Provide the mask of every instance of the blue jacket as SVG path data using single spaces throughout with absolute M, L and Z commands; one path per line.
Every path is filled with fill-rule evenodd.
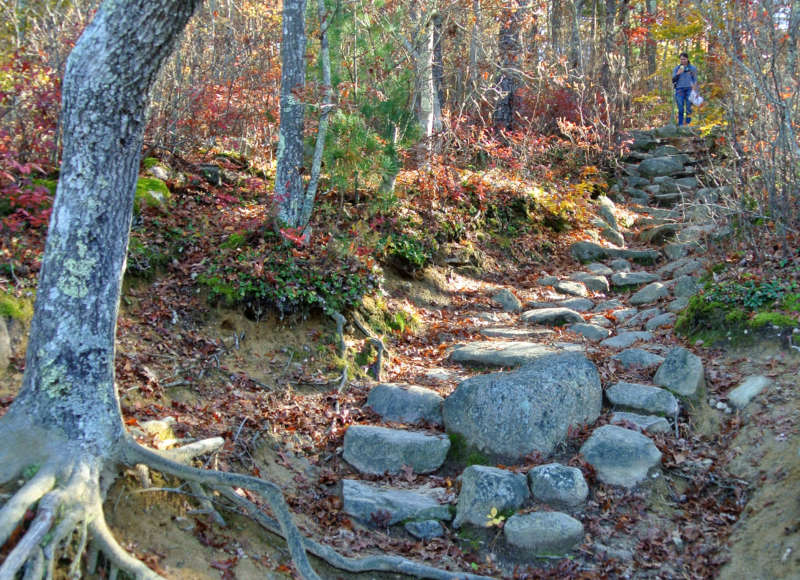
M 690 88 L 697 83 L 697 69 L 693 65 L 689 64 L 682 73 L 678 74 L 679 65 L 674 68 L 672 80 L 674 88 L 679 89 Z

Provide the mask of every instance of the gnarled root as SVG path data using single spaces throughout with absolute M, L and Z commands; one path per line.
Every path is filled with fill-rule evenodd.
M 162 577 L 124 550 L 114 538 L 107 525 L 102 508 L 104 489 L 101 476 L 111 469 L 116 473 L 119 463 L 131 466 L 140 464 L 182 479 L 196 488 L 215 489 L 247 513 L 266 529 L 283 537 L 286 541 L 293 561 L 300 576 L 311 580 L 319 578 L 309 562 L 308 553 L 315 555 L 337 568 L 351 572 L 382 571 L 408 574 L 416 577 L 449 580 L 457 578 L 483 578 L 475 575 L 448 572 L 395 556 L 372 556 L 361 559 L 346 558 L 331 548 L 303 537 L 295 523 L 280 489 L 273 483 L 245 475 L 194 468 L 184 464 L 199 454 L 214 450 L 223 442 L 219 439 L 200 442 L 175 450 L 156 452 L 140 446 L 129 439 L 123 439 L 107 459 L 84 454 L 52 451 L 51 458 L 0 508 L 0 546 L 8 542 L 23 523 L 27 511 L 36 508 L 36 514 L 25 532 L 0 566 L 0 580 L 14 580 L 22 570 L 25 580 L 49 579 L 53 577 L 55 564 L 63 556 L 70 557 L 69 578 L 80 578 L 83 554 L 87 554 L 87 568 L 92 574 L 101 553 L 110 566 L 109 578 L 116 578 L 119 571 L 124 571 L 139 580 L 158 580 Z M 254 504 L 233 491 L 234 487 L 246 488 L 260 495 L 268 504 L 275 518 L 268 517 Z M 13 451 L 0 451 L 0 462 Z

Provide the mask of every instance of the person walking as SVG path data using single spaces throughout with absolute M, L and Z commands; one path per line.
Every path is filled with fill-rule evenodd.
M 680 53 L 680 63 L 673 71 L 672 81 L 675 92 L 675 99 L 678 110 L 677 125 L 689 125 L 691 122 L 692 104 L 690 100 L 690 93 L 696 87 L 697 81 L 697 69 L 689 61 L 688 53 Z

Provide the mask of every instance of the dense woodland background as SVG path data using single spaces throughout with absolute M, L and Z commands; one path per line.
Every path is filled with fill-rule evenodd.
M 281 117 L 281 4 L 219 1 L 204 2 L 165 69 L 153 94 L 145 157 L 176 157 L 197 164 L 227 153 L 253 167 L 253 181 L 240 187 L 258 195 L 290 226 L 306 225 L 285 220 L 283 187 L 294 197 L 308 179 L 316 180 L 312 157 L 318 126 L 327 125 L 321 164 L 320 202 L 353 197 L 390 208 L 405 188 L 394 189 L 398 171 L 422 169 L 409 189 L 442 199 L 463 194 L 463 170 L 496 170 L 511 179 L 544 187 L 558 203 L 571 204 L 587 190 L 564 183 L 592 166 L 614 170 L 626 128 L 665 124 L 675 117 L 670 78 L 679 52 L 686 50 L 697 67 L 706 104 L 694 124 L 721 145 L 719 180 L 736 184 L 731 202 L 752 218 L 742 223 L 749 230 L 754 223 L 782 236 L 795 230 L 798 171 L 798 7 L 796 2 L 670 2 L 648 1 L 458 2 L 411 1 L 291 2 L 286 7 L 306 16 L 304 39 L 302 26 L 289 31 L 283 46 L 306 52 L 284 81 L 284 102 L 305 110 L 305 123 L 286 120 L 287 144 L 305 139 L 305 147 L 290 162 L 300 174 L 294 181 L 276 169 Z M 17 0 L 4 3 L 0 41 L 0 182 L 5 239 L 45 221 L 52 192 L 34 180 L 52 177 L 58 166 L 60 80 L 68 52 L 97 7 L 94 2 L 46 2 Z M 425 243 L 400 227 L 401 244 L 424 247 Z M 3 260 L 14 265 L 13 244 L 5 243 Z M 313 219 L 326 222 L 324 206 Z M 322 31 L 330 51 L 321 50 Z

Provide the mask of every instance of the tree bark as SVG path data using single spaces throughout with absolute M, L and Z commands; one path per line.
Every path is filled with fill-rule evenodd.
M 10 418 L 21 414 L 45 428 L 56 428 L 69 440 L 80 441 L 86 450 L 102 456 L 124 434 L 114 380 L 115 333 L 123 267 L 125 260 L 145 122 L 146 99 L 160 67 L 200 0 L 120 0 L 103 4 L 69 56 L 63 86 L 63 161 L 42 266 L 21 391 L 8 412 Z
M 301 92 L 305 84 L 305 51 L 306 47 L 305 26 L 305 0 L 284 0 L 281 50 L 282 72 L 281 76 L 280 121 L 278 156 L 275 181 L 275 195 L 278 211 L 276 227 L 302 228 L 301 220 L 304 191 L 303 175 L 304 171 L 304 148 L 303 144 L 304 108 Z
M 503 12 L 498 42 L 498 51 L 500 56 L 501 68 L 497 85 L 500 99 L 495 108 L 494 117 L 495 128 L 512 130 L 515 107 L 515 93 L 520 64 L 522 48 L 521 35 L 521 27 L 527 2 L 526 0 L 518 0 Z

